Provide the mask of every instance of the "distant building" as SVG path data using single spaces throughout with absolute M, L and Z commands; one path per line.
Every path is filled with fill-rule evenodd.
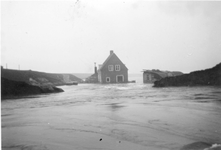
M 97 70 L 96 63 L 94 63 L 94 74 L 93 74 L 87 78 L 85 80 L 86 83 L 98 83 L 98 74 Z
M 184 74 L 182 72 L 174 71 L 170 72 L 172 71 L 162 71 L 155 69 L 151 70 L 144 70 L 143 73 L 143 83 L 152 83 L 163 78 L 172 76 L 176 76 Z
M 97 70 L 96 64 L 95 67 L 95 71 L 93 75 L 92 75 L 88 78 L 86 80 L 87 83 L 128 83 L 128 69 L 117 56 L 113 51 L 112 49 L 110 52 L 110 54 L 107 59 L 106 59 L 102 65 L 99 65 L 99 69 Z

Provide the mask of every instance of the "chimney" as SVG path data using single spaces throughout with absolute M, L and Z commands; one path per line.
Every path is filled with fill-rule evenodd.
M 97 72 L 96 61 L 94 64 L 94 73 L 97 74 Z
M 110 55 L 113 54 L 113 50 L 110 50 Z

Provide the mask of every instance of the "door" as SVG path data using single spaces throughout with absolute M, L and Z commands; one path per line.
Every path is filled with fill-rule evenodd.
M 122 75 L 117 75 L 116 78 L 117 83 L 121 83 L 124 82 L 124 76 Z

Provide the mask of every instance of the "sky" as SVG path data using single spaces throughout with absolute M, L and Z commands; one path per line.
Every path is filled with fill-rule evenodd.
M 7 69 L 33 70 L 54 73 L 94 73 L 94 62 L 101 65 L 109 55 L 111 49 L 115 53 L 127 67 L 130 73 L 140 73 L 144 69 L 156 69 L 172 71 L 180 71 L 186 73 L 193 71 L 210 68 L 221 62 L 221 1 L 169 1 L 125 0 L 94 0 L 51 1 L 12 1 L 1 1 L 1 65 L 5 68 L 7 63 Z

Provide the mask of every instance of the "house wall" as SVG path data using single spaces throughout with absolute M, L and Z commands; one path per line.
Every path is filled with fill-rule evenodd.
M 111 71 L 113 72 L 109 73 L 105 71 L 106 72 L 102 72 L 101 81 L 101 83 L 117 83 L 117 76 L 119 75 L 123 75 L 124 77 L 124 82 L 121 83 L 127 83 L 128 81 L 128 75 L 127 71 L 119 71 L 115 72 L 117 71 Z M 106 77 L 110 77 L 110 82 L 106 82 Z
M 128 70 L 124 65 L 119 59 L 120 58 L 115 57 L 112 57 L 103 67 L 100 73 L 101 75 L 100 74 L 101 78 L 100 76 L 101 79 L 101 83 L 109 83 L 109 82 L 106 82 L 106 77 L 110 77 L 110 82 L 111 83 L 117 83 L 116 78 L 117 75 L 123 75 L 124 77 L 124 82 L 122 83 L 127 83 L 128 81 Z M 113 71 L 109 71 L 108 68 L 109 65 L 113 65 L 114 66 L 114 70 Z M 116 71 L 115 69 L 115 65 L 120 65 L 120 71 Z
M 98 82 L 101 83 L 102 83 L 102 75 L 101 71 L 98 71 Z
M 162 77 L 161 78 L 158 74 L 154 73 L 146 73 L 148 72 L 145 73 L 144 71 L 143 76 L 143 83 L 152 83 L 156 81 L 157 80 L 161 79 Z

